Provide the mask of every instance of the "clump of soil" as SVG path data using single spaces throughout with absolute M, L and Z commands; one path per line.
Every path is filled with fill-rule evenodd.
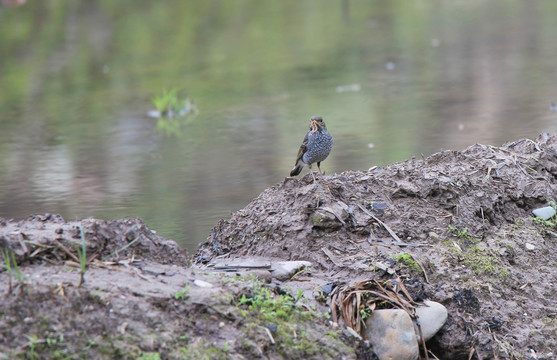
M 321 285 L 332 282 L 349 282 L 372 277 L 388 278 L 402 276 L 419 298 L 428 298 L 443 303 L 449 310 L 449 319 L 442 331 L 428 344 L 441 359 L 469 359 L 470 353 L 482 359 L 503 358 L 551 357 L 557 351 L 557 257 L 557 234 L 554 221 L 543 222 L 532 218 L 532 209 L 544 206 L 557 199 L 557 136 L 543 134 L 535 141 L 524 139 L 499 147 L 475 145 L 461 151 L 444 151 L 423 159 L 414 159 L 366 172 L 351 171 L 332 176 L 320 176 L 315 184 L 309 174 L 299 180 L 291 178 L 265 191 L 245 208 L 218 223 L 195 257 L 196 265 L 210 267 L 224 257 L 230 259 L 253 256 L 311 261 L 314 265 L 312 276 Z
M 76 245 L 81 246 L 82 234 L 84 235 L 87 243 L 86 253 L 90 255 L 95 254 L 95 258 L 102 259 L 121 256 L 128 257 L 132 253 L 140 258 L 145 257 L 162 264 L 170 263 L 186 265 L 186 252 L 179 247 L 174 241 L 165 239 L 148 229 L 141 219 L 124 219 L 110 222 L 92 218 L 79 221 L 66 222 L 60 215 L 50 214 L 32 216 L 26 220 L 20 221 L 4 219 L 0 219 L 0 247 L 14 252 L 19 261 L 41 261 L 75 259 L 72 252 Z

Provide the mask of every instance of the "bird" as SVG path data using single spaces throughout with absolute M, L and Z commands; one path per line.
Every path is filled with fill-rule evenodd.
M 313 116 L 310 120 L 310 124 L 308 133 L 305 136 L 299 149 L 294 168 L 290 171 L 290 176 L 296 176 L 302 171 L 303 167 L 307 165 L 311 171 L 312 164 L 316 163 L 321 174 L 320 163 L 327 158 L 331 151 L 333 143 L 333 138 L 327 130 L 326 126 L 321 116 Z M 311 172 L 314 182 L 316 181 L 312 170 Z

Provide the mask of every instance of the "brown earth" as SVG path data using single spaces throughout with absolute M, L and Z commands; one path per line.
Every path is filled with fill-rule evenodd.
M 15 253 L 22 280 L 13 275 L 10 293 L 7 271 L 0 272 L 0 293 L 5 295 L 0 307 L 0 358 L 28 358 L 257 359 L 262 358 L 373 359 L 372 349 L 340 321 L 338 326 L 328 314 L 332 295 L 343 285 L 377 278 L 381 282 L 400 279 L 416 301 L 430 299 L 444 304 L 449 310 L 448 322 L 427 346 L 438 359 L 551 359 L 557 356 L 557 220 L 542 221 L 532 218 L 532 210 L 557 200 L 557 136 L 542 135 L 535 141 L 524 139 L 499 147 L 475 145 L 461 151 L 444 151 L 423 159 L 414 159 L 365 172 L 351 171 L 332 176 L 319 175 L 315 184 L 309 174 L 298 180 L 290 178 L 267 190 L 245 208 L 217 224 L 188 267 L 186 254 L 173 242 L 154 234 L 139 220 L 106 221 L 91 219 L 68 223 L 56 215 L 34 216 L 24 221 L 0 220 L 0 247 Z M 313 265 L 290 279 L 279 281 L 265 264 L 280 260 L 307 260 Z M 79 287 L 79 260 L 74 246 L 81 246 L 81 225 L 87 244 L 88 267 L 83 286 Z M 267 284 L 254 278 L 272 280 Z

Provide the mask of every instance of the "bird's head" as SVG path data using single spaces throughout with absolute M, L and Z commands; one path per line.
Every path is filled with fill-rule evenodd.
M 325 123 L 323 121 L 322 117 L 318 116 L 313 116 L 310 121 L 310 125 L 312 132 L 316 133 L 315 132 L 322 128 L 324 128 L 326 129 Z

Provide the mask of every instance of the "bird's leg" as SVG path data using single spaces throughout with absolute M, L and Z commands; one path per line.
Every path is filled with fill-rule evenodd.
M 317 165 L 320 173 L 323 174 L 320 168 L 320 162 L 317 162 Z
M 314 184 L 316 181 L 316 177 L 315 179 L 314 173 L 312 169 L 312 165 L 310 165 L 308 166 L 313 179 Z

